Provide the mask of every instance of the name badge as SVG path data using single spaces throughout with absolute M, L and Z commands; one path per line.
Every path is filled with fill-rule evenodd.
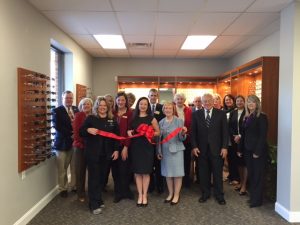
M 154 114 L 159 115 L 160 113 L 160 111 L 155 111 Z
M 122 118 L 126 118 L 127 120 L 127 116 L 122 116 Z

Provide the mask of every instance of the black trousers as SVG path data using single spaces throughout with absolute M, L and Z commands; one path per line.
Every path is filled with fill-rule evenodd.
M 250 204 L 255 205 L 261 205 L 263 201 L 263 190 L 264 178 L 266 163 L 266 156 L 265 154 L 261 156 L 258 158 L 253 158 L 253 154 L 252 151 L 245 151 L 244 154 L 246 165 L 248 172 L 249 186 L 250 200 Z
M 104 182 L 104 178 L 107 166 L 108 166 L 108 161 L 106 157 L 102 156 L 97 159 L 94 159 L 87 157 L 88 175 L 88 186 L 89 206 L 91 210 L 98 209 L 103 202 L 101 193 L 103 184 Z
M 237 154 L 237 146 L 236 144 L 232 144 L 232 146 L 228 146 L 228 157 L 227 155 L 228 161 L 229 177 L 228 177 L 230 181 L 240 181 L 240 179 L 238 171 L 238 159 L 239 161 Z
M 87 165 L 84 150 L 85 149 L 77 148 L 75 146 L 74 150 L 73 157 L 75 157 L 75 167 L 76 181 L 76 185 L 77 193 L 78 197 L 84 197 L 85 195 L 85 189 L 86 173 Z
M 186 187 L 190 187 L 191 183 L 190 173 L 191 167 L 191 144 L 189 143 L 184 143 L 185 148 L 184 155 L 184 172 L 185 174 L 183 178 L 183 185 Z
M 223 178 L 222 180 L 223 172 L 223 166 L 224 162 L 221 156 L 215 156 L 210 153 L 210 151 L 208 151 L 208 152 L 204 154 L 200 154 L 198 158 L 198 166 L 200 182 L 200 187 L 202 191 L 202 196 L 206 198 L 210 196 L 211 190 L 211 173 L 213 176 L 213 185 L 214 197 L 218 200 L 222 199 L 224 198 L 223 187 Z

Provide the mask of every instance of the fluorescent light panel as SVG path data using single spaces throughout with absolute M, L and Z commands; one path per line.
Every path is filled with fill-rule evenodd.
M 102 47 L 102 48 L 107 49 L 126 49 L 126 46 L 123 39 L 121 35 L 93 35 L 94 37 L 97 41 Z
M 188 36 L 185 41 L 181 48 L 183 50 L 203 50 L 207 48 L 210 44 L 211 42 L 215 40 L 217 36 L 203 35 L 198 36 L 194 35 L 190 36 Z

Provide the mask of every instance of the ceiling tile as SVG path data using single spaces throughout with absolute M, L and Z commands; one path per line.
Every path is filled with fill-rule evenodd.
M 102 50 L 104 49 L 98 48 L 85 48 L 86 51 L 90 54 L 95 57 L 107 57 L 107 54 Z
M 155 31 L 156 19 L 156 13 L 148 13 L 146 12 L 142 13 L 142 12 L 138 13 L 134 13 L 120 12 L 121 13 L 117 13 L 117 15 L 121 28 L 122 31 L 124 35 L 154 35 Z
M 80 45 L 84 48 L 99 48 L 100 46 L 98 42 L 96 41 L 92 35 L 71 35 L 72 39 L 74 40 Z
M 239 13 L 203 13 L 201 14 L 200 14 L 196 22 L 192 27 L 189 33 L 189 35 L 220 35 L 224 30 L 227 27 L 241 14 Z
M 294 0 L 256 0 L 253 5 L 250 6 L 247 10 L 247 12 L 279 12 Z
M 90 34 L 121 34 L 121 33 L 118 22 L 113 12 L 82 12 L 78 18 L 77 18 L 82 24 Z
M 154 52 L 154 56 L 157 57 L 167 57 L 171 58 L 176 57 L 177 51 L 178 50 L 169 50 L 159 49 L 155 49 Z
M 200 10 L 200 9 L 204 7 L 206 0 L 187 0 L 181 1 L 183 0 L 178 1 L 170 0 L 160 0 L 159 3 L 159 11 L 162 12 L 185 12 L 189 11 L 192 12 L 196 12 Z
M 180 49 L 181 45 L 182 45 L 186 38 L 186 36 L 157 36 L 154 43 L 154 49 Z
M 195 58 L 201 56 L 203 54 L 203 50 L 179 50 L 176 57 L 179 58 Z
M 154 35 L 145 36 L 141 35 L 125 35 L 123 36 L 125 43 L 151 43 L 153 44 L 154 39 Z
M 114 10 L 119 11 L 132 11 L 130 12 L 137 11 L 157 11 L 158 7 L 158 0 L 111 0 Z
M 83 11 L 111 11 L 112 9 L 109 0 L 100 0 L 102 1 L 96 0 L 45 0 L 28 0 L 30 3 L 40 10 L 66 10 L 70 11 L 74 10 Z
M 239 44 L 244 40 L 245 36 L 219 36 L 208 46 L 207 50 L 215 50 L 228 49 L 233 48 Z
M 235 52 L 233 53 L 236 54 L 241 51 L 245 50 L 251 46 L 255 44 L 264 38 L 263 36 L 249 36 L 244 38 L 246 39 L 238 45 L 228 51 L 225 55 L 230 54 L 231 52 Z
M 201 11 L 210 12 L 243 12 L 256 0 L 206 0 L 205 3 L 206 3 L 204 7 L 203 7 Z
M 280 30 L 280 19 L 277 20 L 273 22 L 274 23 L 269 24 L 265 27 L 264 28 L 259 30 L 256 34 L 259 35 L 267 36 L 270 35 L 275 32 Z
M 226 49 L 221 49 L 217 50 L 211 49 L 212 50 L 207 49 L 203 51 L 201 55 L 201 57 L 216 57 L 224 55 L 227 51 Z
M 135 49 L 129 48 L 129 52 L 132 58 L 133 57 L 153 57 L 153 49 Z
M 127 49 L 125 50 L 108 49 L 105 49 L 105 51 L 109 57 L 129 57 L 129 54 Z
M 159 35 L 171 35 L 169 36 L 176 35 L 187 35 L 193 23 L 195 22 L 196 14 L 192 13 L 159 13 L 159 17 L 158 21 L 156 34 Z
M 76 19 L 77 17 L 78 19 L 79 14 L 75 12 L 68 12 L 56 11 L 58 12 L 52 11 L 47 11 L 43 13 L 53 22 L 65 32 L 69 34 L 89 34 L 87 30 L 85 28 L 81 23 L 80 20 Z
M 224 35 L 254 35 L 262 29 L 267 25 L 275 21 L 279 18 L 279 13 L 245 13 L 239 17 L 223 34 Z

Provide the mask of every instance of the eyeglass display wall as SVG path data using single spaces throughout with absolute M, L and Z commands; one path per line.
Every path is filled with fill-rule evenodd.
M 54 155 L 51 150 L 52 141 L 51 120 L 51 110 L 55 107 L 56 101 L 56 92 L 53 91 L 52 83 L 55 83 L 49 76 L 22 68 L 18 68 L 18 136 L 18 171 L 21 172 L 27 170 L 27 169 L 44 161 Z

